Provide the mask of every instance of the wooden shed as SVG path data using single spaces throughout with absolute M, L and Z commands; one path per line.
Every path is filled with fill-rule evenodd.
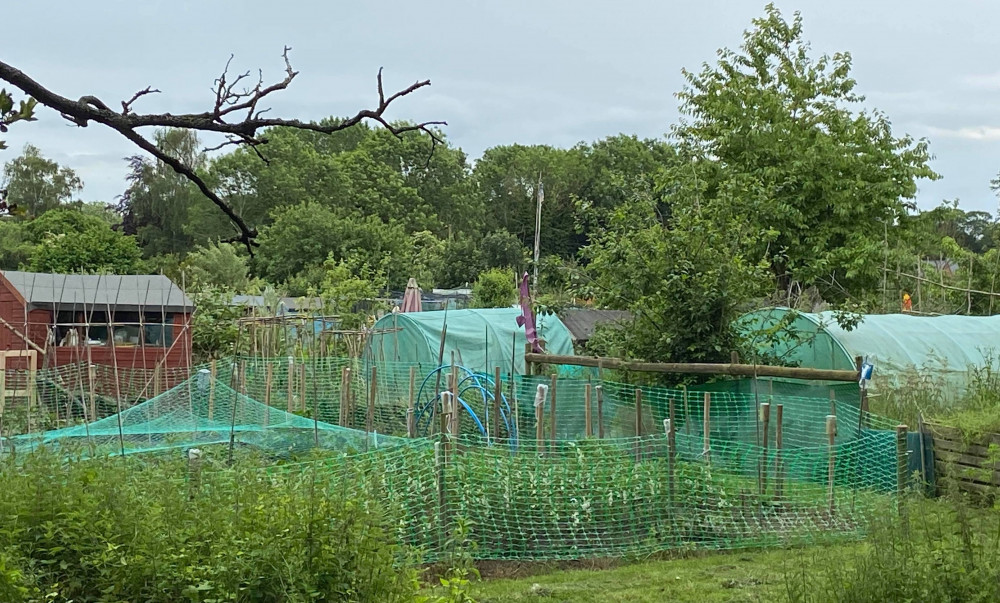
M 0 271 L 0 351 L 8 368 L 51 368 L 73 363 L 81 363 L 141 369 L 189 367 L 191 360 L 190 318 L 194 308 L 189 298 L 167 277 L 160 275 L 71 275 Z

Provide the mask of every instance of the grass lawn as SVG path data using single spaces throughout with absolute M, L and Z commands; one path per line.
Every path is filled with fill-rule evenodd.
M 843 556 L 845 561 L 864 544 L 849 543 L 830 546 L 766 551 L 741 551 L 698 555 L 666 560 L 638 562 L 602 569 L 574 569 L 545 572 L 555 566 L 541 564 L 531 567 L 535 574 L 516 578 L 490 578 L 491 574 L 503 573 L 502 569 L 486 568 L 485 579 L 473 584 L 471 593 L 479 603 L 522 602 L 549 602 L 600 603 L 623 602 L 635 603 L 672 601 L 705 603 L 720 602 L 760 602 L 782 601 L 786 599 L 785 571 L 800 571 L 803 564 L 829 563 Z M 524 575 L 525 567 L 508 570 Z

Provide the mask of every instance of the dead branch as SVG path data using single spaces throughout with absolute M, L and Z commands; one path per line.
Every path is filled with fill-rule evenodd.
M 127 101 L 122 101 L 122 114 L 127 115 L 131 110 L 131 105 L 141 97 L 150 94 L 162 92 L 157 89 L 152 89 L 151 86 L 147 86 L 146 88 L 137 92 Z
M 269 109 L 258 109 L 260 102 L 271 94 L 286 89 L 298 74 L 292 67 L 288 54 L 291 48 L 285 47 L 282 55 L 285 65 L 285 77 L 280 81 L 265 87 L 261 71 L 255 86 L 237 88 L 251 76 L 249 70 L 230 79 L 229 69 L 233 56 L 228 60 L 222 74 L 214 82 L 213 90 L 215 97 L 212 110 L 201 113 L 175 114 L 142 114 L 133 112 L 132 106 L 140 97 L 161 91 L 148 87 L 122 102 L 122 113 L 115 112 L 96 96 L 86 96 L 73 100 L 55 93 L 13 66 L 0 60 L 0 79 L 13 85 L 42 104 L 56 110 L 66 119 L 80 127 L 96 122 L 114 130 L 188 179 L 231 220 L 238 233 L 231 241 L 243 243 L 252 255 L 258 230 L 250 226 L 187 165 L 164 152 L 136 131 L 144 127 L 175 128 L 223 134 L 228 140 L 212 149 L 233 145 L 249 146 L 263 161 L 267 160 L 258 147 L 268 142 L 257 134 L 262 130 L 274 127 L 285 127 L 329 134 L 350 128 L 366 120 L 375 121 L 398 137 L 408 132 L 424 132 L 432 141 L 431 153 L 443 141 L 432 127 L 447 125 L 446 121 L 429 121 L 416 124 L 394 125 L 385 118 L 386 111 L 393 102 L 431 84 L 429 80 L 418 81 L 386 97 L 380 68 L 377 77 L 378 105 L 373 109 L 362 109 L 354 115 L 333 123 L 304 122 L 300 120 L 263 116 Z M 236 114 L 243 119 L 228 120 Z

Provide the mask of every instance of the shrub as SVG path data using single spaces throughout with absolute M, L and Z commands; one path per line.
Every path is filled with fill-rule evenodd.
M 0 592 L 4 601 L 31 600 L 81 601 L 218 602 L 365 601 L 407 601 L 413 599 L 412 573 L 397 569 L 403 550 L 394 543 L 388 520 L 374 501 L 341 484 L 323 467 L 285 471 L 231 468 L 206 471 L 196 480 L 185 481 L 183 463 L 160 459 L 112 458 L 65 464 L 54 454 L 42 452 L 24 456 L 0 468 L 0 485 L 5 493 L 0 504 Z
M 491 269 L 480 274 L 473 287 L 472 294 L 471 307 L 478 308 L 508 307 L 517 300 L 517 292 L 514 284 L 515 280 L 513 273 L 508 270 L 500 269 Z

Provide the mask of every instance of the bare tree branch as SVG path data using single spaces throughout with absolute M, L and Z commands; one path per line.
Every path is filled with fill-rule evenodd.
M 127 115 L 131 110 L 131 105 L 141 97 L 150 94 L 162 92 L 157 89 L 152 89 L 150 85 L 144 89 L 137 92 L 127 101 L 122 101 L 122 114 Z
M 232 145 L 247 145 L 266 163 L 266 158 L 258 148 L 268 141 L 257 134 L 264 128 L 285 127 L 329 134 L 350 128 L 366 120 L 376 121 L 398 138 L 408 132 L 423 132 L 432 139 L 431 153 L 443 141 L 433 127 L 447 125 L 446 121 L 428 121 L 415 124 L 395 125 L 386 120 L 385 113 L 393 102 L 430 85 L 430 80 L 418 81 L 386 97 L 380 67 L 377 77 L 378 104 L 376 108 L 360 110 L 354 115 L 333 123 L 305 122 L 297 119 L 271 118 L 263 116 L 269 109 L 257 109 L 261 101 L 273 93 L 286 89 L 298 74 L 292 67 L 289 57 L 290 47 L 285 47 L 282 55 L 285 65 L 285 77 L 280 81 L 264 87 L 262 71 L 255 86 L 237 90 L 237 86 L 251 76 L 249 71 L 239 74 L 230 81 L 229 70 L 233 57 L 229 58 L 221 75 L 214 82 L 214 105 L 211 111 L 200 113 L 174 114 L 141 114 L 132 112 L 132 106 L 140 97 L 160 91 L 148 87 L 122 103 L 122 113 L 114 111 L 96 96 L 86 96 L 73 100 L 55 93 L 13 66 L 0 60 L 0 80 L 6 81 L 43 104 L 57 111 L 66 119 L 80 127 L 86 127 L 92 121 L 111 128 L 194 183 L 202 193 L 226 214 L 239 232 L 233 241 L 243 243 L 252 255 L 258 230 L 246 224 L 227 202 L 216 194 L 190 166 L 164 152 L 135 130 L 146 127 L 175 128 L 224 134 L 228 141 L 206 150 L 215 150 Z M 235 114 L 240 114 L 244 119 L 226 121 Z

